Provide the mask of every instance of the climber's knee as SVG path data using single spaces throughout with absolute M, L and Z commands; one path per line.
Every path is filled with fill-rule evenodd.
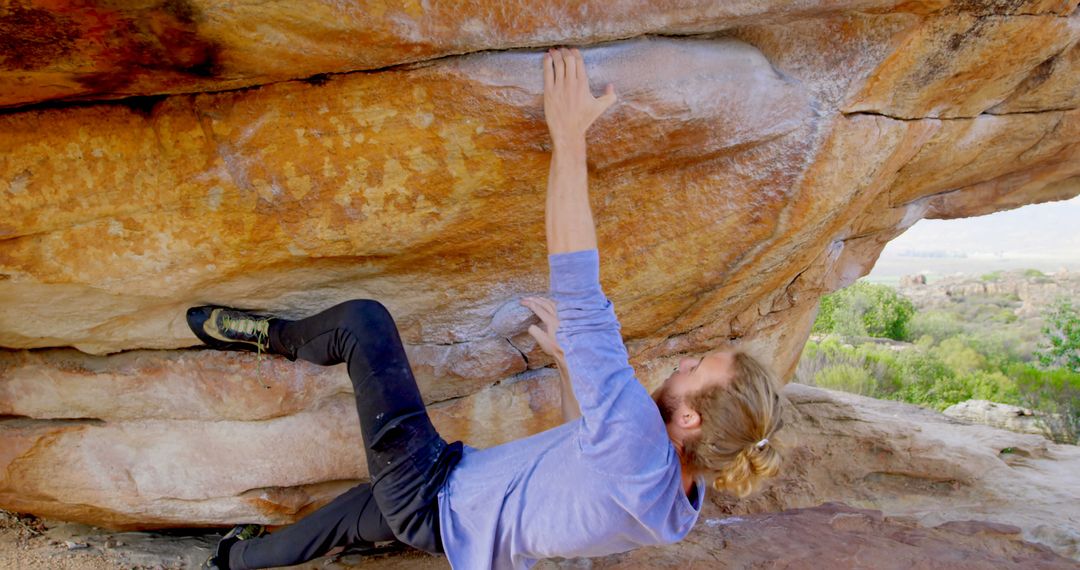
M 369 299 L 359 299 L 345 302 L 339 305 L 339 327 L 369 332 L 381 330 L 394 330 L 396 326 L 391 315 L 385 306 L 378 301 Z

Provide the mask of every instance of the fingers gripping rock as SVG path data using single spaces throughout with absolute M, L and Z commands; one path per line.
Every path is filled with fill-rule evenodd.
M 495 312 L 489 327 L 500 337 L 511 338 L 527 332 L 530 325 L 539 324 L 540 320 L 530 309 L 520 304 L 520 298 L 515 298 L 501 305 Z

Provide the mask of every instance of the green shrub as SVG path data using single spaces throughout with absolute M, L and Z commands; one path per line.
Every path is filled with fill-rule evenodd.
M 1039 344 L 1036 355 L 1040 363 L 1047 368 L 1064 368 L 1075 373 L 1080 373 L 1080 315 L 1070 299 L 1061 298 L 1043 315 L 1046 323 L 1042 330 L 1044 337 L 1043 342 Z
M 965 400 L 980 399 L 1029 407 L 1041 411 L 1046 434 L 1058 442 L 1077 442 L 1080 423 L 1080 316 L 1073 300 L 1061 299 L 1045 314 L 1042 330 L 1037 319 L 1018 319 L 1013 311 L 1018 301 L 1002 296 L 972 296 L 956 299 L 943 308 L 917 312 L 893 311 L 906 326 L 905 337 L 918 339 L 915 344 L 902 349 L 868 342 L 857 347 L 842 343 L 841 339 L 880 333 L 892 307 L 908 301 L 901 296 L 881 293 L 882 287 L 861 282 L 823 298 L 814 330 L 830 334 L 820 342 L 808 342 L 796 372 L 799 381 L 875 397 L 884 397 L 913 403 L 940 410 Z
M 867 336 L 900 340 L 905 340 L 908 336 L 908 323 L 915 312 L 914 305 L 894 289 L 888 286 L 860 281 L 844 289 L 823 297 L 820 304 L 818 315 L 813 327 L 814 332 L 838 334 L 847 338 L 863 337 Z
M 965 329 L 965 325 L 954 313 L 941 310 L 928 310 L 915 313 L 910 321 L 909 332 L 912 338 L 919 338 L 925 336 L 930 336 L 935 344 L 949 337 L 961 334 Z
M 1024 276 L 1030 278 L 1044 278 L 1048 276 L 1039 270 L 1030 268 L 1024 270 L 1023 273 Z
M 869 396 L 875 395 L 876 389 L 876 382 L 869 372 L 863 368 L 848 364 L 838 364 L 820 370 L 814 377 L 814 384 L 820 387 L 837 390 Z
M 941 410 L 955 402 L 949 402 L 943 397 L 943 393 L 951 393 L 956 391 L 951 385 L 954 379 L 952 370 L 936 356 L 932 352 L 910 351 L 902 354 L 900 360 L 903 381 L 899 387 L 888 397 Z
M 984 281 L 994 282 L 999 281 L 1002 277 L 1002 271 L 995 271 L 990 273 L 984 274 L 979 278 Z
M 910 351 L 901 354 L 900 362 L 902 373 L 906 382 L 917 379 L 922 379 L 932 382 L 954 375 L 952 370 L 943 362 L 932 353 L 925 353 L 914 351 Z
M 930 350 L 932 354 L 952 371 L 954 375 L 969 374 L 984 367 L 987 360 L 979 352 L 971 347 L 960 337 L 949 337 Z
M 827 369 L 843 365 L 860 370 L 872 380 L 869 384 L 859 381 L 844 382 L 836 379 L 844 373 L 835 371 L 826 372 L 823 382 L 832 388 L 851 391 L 874 397 L 885 397 L 895 391 L 902 383 L 902 373 L 896 353 L 892 350 L 868 343 L 858 347 L 843 344 L 833 335 L 819 342 L 809 341 L 805 347 L 796 371 L 796 381 L 807 384 L 819 385 L 819 374 Z
M 1019 319 L 1013 310 L 1003 308 L 994 313 L 990 318 L 992 322 L 1000 324 L 1010 324 L 1015 322 Z
M 1044 413 L 1042 424 L 1047 436 L 1059 442 L 1076 444 L 1080 438 L 1080 373 L 1063 369 L 1043 370 L 1030 365 L 1017 363 L 1008 367 L 1007 374 L 1014 379 L 1021 403 Z
M 967 391 L 962 401 L 969 399 L 989 400 L 995 402 L 1017 405 L 1022 403 L 1017 385 L 1007 376 L 999 371 L 986 371 L 979 370 L 958 377 L 958 381 L 966 386 Z
M 887 397 L 901 387 L 903 383 L 903 371 L 897 352 L 889 348 L 867 343 L 857 348 L 857 353 L 860 357 L 863 367 L 873 376 L 876 386 L 876 392 L 875 397 Z

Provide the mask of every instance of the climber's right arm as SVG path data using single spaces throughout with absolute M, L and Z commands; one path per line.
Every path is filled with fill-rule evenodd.
M 552 49 L 544 57 L 544 111 L 552 142 L 552 152 L 547 189 L 546 210 L 546 234 L 549 255 L 597 248 L 596 234 L 588 194 L 585 131 L 616 99 L 612 86 L 608 86 L 603 96 L 596 98 L 591 95 L 583 59 L 578 50 Z
M 668 452 L 670 443 L 655 403 L 634 376 L 612 304 L 603 293 L 599 278 L 599 257 L 596 234 L 588 198 L 585 131 L 616 100 L 614 90 L 609 86 L 602 97 L 596 98 L 591 95 L 582 57 L 576 50 L 551 51 L 544 59 L 545 115 L 552 140 L 552 158 L 547 197 L 547 230 L 551 298 L 556 303 L 558 325 L 554 338 L 561 356 L 560 366 L 568 375 L 581 416 L 579 443 L 582 452 L 595 457 L 613 471 L 633 472 L 651 457 Z M 642 429 L 642 425 L 651 425 L 653 429 Z

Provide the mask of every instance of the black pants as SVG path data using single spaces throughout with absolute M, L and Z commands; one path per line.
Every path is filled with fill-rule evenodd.
M 321 556 L 337 546 L 362 545 L 395 539 L 427 552 L 442 553 L 437 493 L 461 455 L 462 443 L 447 444 L 431 424 L 391 316 L 379 302 L 368 300 L 345 302 L 314 316 L 296 321 L 272 321 L 269 333 L 270 348 L 275 353 L 324 365 L 346 363 L 354 390 L 371 482 L 358 485 L 298 522 L 263 537 L 236 543 L 230 551 L 229 566 L 235 570 L 293 565 Z

